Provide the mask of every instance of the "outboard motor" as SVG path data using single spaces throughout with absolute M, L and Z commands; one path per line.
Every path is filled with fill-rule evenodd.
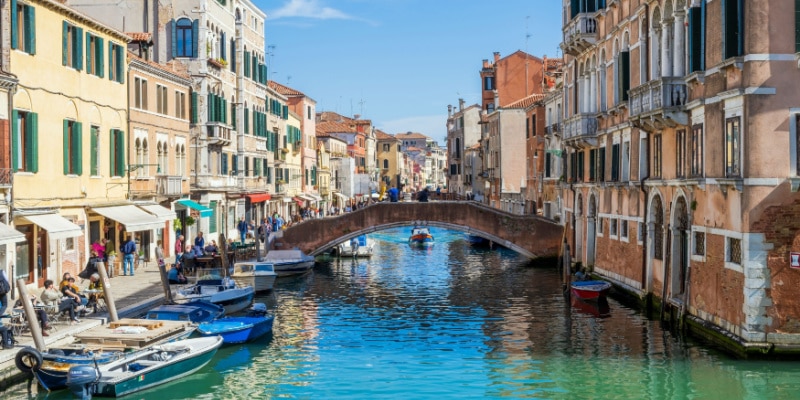
M 263 303 L 254 303 L 251 307 L 247 315 L 251 317 L 254 317 L 263 316 L 267 314 L 267 308 L 265 304 Z
M 70 367 L 67 378 L 67 385 L 72 393 L 76 396 L 84 400 L 88 400 L 92 398 L 92 394 L 94 391 L 94 386 L 100 377 L 99 372 L 94 366 L 84 365 Z

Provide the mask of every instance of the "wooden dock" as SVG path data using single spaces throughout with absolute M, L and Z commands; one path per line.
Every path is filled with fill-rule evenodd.
M 195 328 L 191 322 L 182 321 L 150 320 L 128 318 L 95 327 L 75 335 L 76 339 L 83 345 L 96 348 L 100 347 L 107 350 L 116 349 L 140 349 L 184 335 L 188 336 Z M 147 329 L 143 331 L 132 329 L 126 332 L 124 328 L 138 328 Z

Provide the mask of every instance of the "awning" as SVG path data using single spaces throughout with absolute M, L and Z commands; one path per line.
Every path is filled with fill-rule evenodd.
M 315 201 L 317 200 L 307 194 L 299 194 L 298 197 L 304 200 L 309 201 Z
M 284 197 L 281 199 L 283 203 L 291 203 L 292 201 L 292 199 L 287 197 Z
M 164 221 L 145 211 L 133 205 L 124 205 L 122 206 L 103 207 L 93 208 L 91 210 L 105 217 L 123 224 L 126 231 L 131 232 L 143 231 L 164 228 Z
M 138 205 L 138 206 L 159 219 L 163 221 L 169 221 L 175 219 L 177 215 L 174 211 L 159 205 L 155 204 L 148 204 L 146 205 Z
M 209 217 L 213 215 L 213 210 L 198 203 L 189 199 L 181 199 L 176 201 L 176 203 L 184 207 L 184 208 L 188 208 L 193 209 L 200 212 L 200 217 Z
M 50 239 L 63 239 L 84 235 L 81 227 L 73 223 L 60 215 L 53 213 L 48 214 L 30 215 L 22 217 L 44 229 L 48 232 Z
M 298 206 L 303 207 L 304 205 L 304 199 L 298 196 L 296 197 L 293 198 L 293 199 L 297 204 Z
M 0 222 L 0 245 L 7 245 L 26 241 L 25 235 L 13 228 Z
M 305 195 L 309 196 L 314 201 L 323 201 L 323 198 L 317 194 L 309 193 Z
M 338 197 L 342 200 L 344 201 L 348 201 L 349 199 L 349 197 L 341 193 L 335 192 L 333 194 Z
M 261 194 L 251 194 L 247 195 L 251 203 L 257 203 L 266 201 L 271 199 L 271 195 L 268 193 L 263 193 Z

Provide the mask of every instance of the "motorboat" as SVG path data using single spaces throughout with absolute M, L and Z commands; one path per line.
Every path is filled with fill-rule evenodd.
M 261 303 L 254 303 L 247 315 L 241 316 L 224 317 L 216 320 L 199 324 L 197 332 L 202 336 L 222 336 L 224 344 L 233 344 L 250 342 L 259 338 L 272 331 L 274 317 L 267 314 L 267 309 L 265 304 Z
M 196 323 L 200 323 L 210 321 L 220 317 L 225 314 L 225 309 L 220 305 L 204 300 L 197 300 L 182 304 L 177 304 L 163 305 L 153 308 L 146 314 L 145 319 L 156 320 L 188 321 Z
M 366 235 L 361 235 L 337 245 L 337 252 L 340 257 L 371 257 L 375 249 L 376 241 Z
M 249 262 L 241 262 L 234 264 L 233 272 L 230 277 L 238 284 L 242 286 L 252 286 L 256 292 L 262 292 L 272 290 L 275 281 L 277 277 L 273 263 L 247 261 Z
M 272 264 L 278 277 L 303 274 L 309 271 L 313 268 L 315 262 L 314 257 L 306 254 L 299 250 L 270 250 L 263 261 Z
M 57 390 L 66 388 L 68 371 L 72 366 L 103 364 L 117 360 L 128 351 L 137 350 L 159 344 L 185 339 L 195 332 L 196 325 L 188 321 L 172 321 L 166 320 L 154 321 L 139 319 L 125 318 L 75 334 L 76 341 L 73 343 L 49 348 L 42 352 L 32 347 L 25 347 L 18 352 L 15 358 L 15 365 L 24 373 L 34 375 L 42 387 L 49 391 Z
M 421 247 L 426 247 L 434 245 L 434 238 L 427 227 L 415 226 L 412 230 L 411 234 L 409 238 L 409 245 Z
M 232 279 L 220 273 L 209 273 L 197 277 L 195 283 L 176 290 L 175 294 L 173 298 L 176 303 L 183 304 L 198 300 L 204 300 L 222 306 L 227 314 L 231 314 L 242 310 L 249 306 L 253 300 L 255 292 L 253 286 L 240 286 Z
M 73 394 L 83 399 L 90 399 L 94 395 L 108 397 L 119 397 L 157 386 L 190 375 L 204 366 L 212 359 L 224 341 L 220 336 L 196 338 L 154 346 L 129 354 L 124 357 L 106 364 L 72 366 L 69 370 L 67 384 Z

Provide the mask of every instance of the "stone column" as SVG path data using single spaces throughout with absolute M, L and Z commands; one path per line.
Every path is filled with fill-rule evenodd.
M 671 66 L 672 62 L 669 51 L 670 47 L 671 35 L 671 30 L 670 21 L 664 21 L 661 34 L 661 77 L 668 77 L 672 76 L 672 70 Z
M 685 31 L 684 20 L 685 16 L 683 12 L 676 12 L 674 20 L 674 41 L 673 64 L 673 76 L 682 77 L 685 73 L 684 41 L 685 35 Z
M 597 85 L 597 78 L 596 76 L 598 72 L 596 68 L 590 71 L 590 93 L 589 112 L 597 112 L 597 92 L 598 94 Z

